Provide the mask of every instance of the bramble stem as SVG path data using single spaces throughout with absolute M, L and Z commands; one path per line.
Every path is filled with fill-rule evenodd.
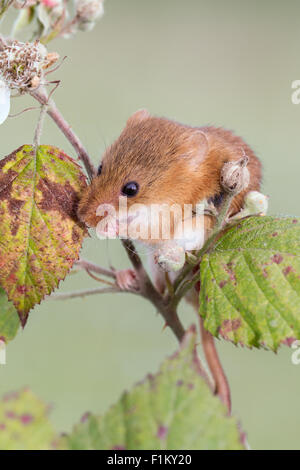
M 132 242 L 128 240 L 122 240 L 123 245 L 132 264 L 135 270 L 139 284 L 139 291 L 138 293 L 153 304 L 164 319 L 166 323 L 170 328 L 180 343 L 183 338 L 185 332 L 184 328 L 179 318 L 176 310 L 169 301 L 165 299 L 156 289 L 147 273 L 139 256 L 136 252 L 135 248 Z
M 92 278 L 98 282 L 114 287 L 115 285 L 115 284 L 105 279 L 103 279 L 97 276 L 92 272 L 88 269 L 86 269 L 86 273 Z
M 114 271 L 104 268 L 93 263 L 83 259 L 80 259 L 74 263 L 74 265 L 84 270 L 88 270 L 114 279 L 116 278 Z
M 37 148 L 40 144 L 40 142 L 45 116 L 47 112 L 47 104 L 42 104 L 41 107 L 39 116 L 37 124 L 35 131 L 34 138 L 34 145 L 36 151 L 37 149 Z
M 88 289 L 80 291 L 69 292 L 65 293 L 57 293 L 53 294 L 48 298 L 51 300 L 65 300 L 73 298 L 82 297 L 98 294 L 107 293 L 118 293 L 125 292 L 118 288 L 118 286 L 114 286 L 116 287 L 98 288 Z
M 31 92 L 31 95 L 39 102 L 43 105 L 47 105 L 47 113 L 54 121 L 60 129 L 71 144 L 77 153 L 78 157 L 82 162 L 86 170 L 90 180 L 92 179 L 95 174 L 95 169 L 93 164 L 87 152 L 83 146 L 80 140 L 71 128 L 58 109 L 52 99 L 48 100 L 47 94 L 40 88 Z
M 200 317 L 200 330 L 202 342 L 202 345 L 206 360 L 214 380 L 215 384 L 215 394 L 218 395 L 227 408 L 230 415 L 231 409 L 231 395 L 229 385 L 224 371 L 217 352 L 214 339 L 210 332 L 205 329 L 203 319 L 204 318 Z

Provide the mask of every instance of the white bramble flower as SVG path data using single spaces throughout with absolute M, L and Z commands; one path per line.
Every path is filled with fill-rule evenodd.
M 0 79 L 0 124 L 2 124 L 7 118 L 9 114 L 10 108 L 10 88 L 9 88 L 4 80 Z

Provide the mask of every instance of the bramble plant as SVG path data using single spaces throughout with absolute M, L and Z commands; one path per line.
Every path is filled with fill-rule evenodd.
M 254 192 L 246 197 L 244 209 L 236 216 L 228 219 L 228 211 L 233 198 L 248 185 L 247 158 L 245 154 L 236 164 L 224 164 L 220 182 L 225 194 L 220 208 L 206 207 L 216 218 L 215 226 L 201 249 L 186 256 L 185 266 L 173 283 L 167 275 L 168 290 L 165 295 L 157 291 L 131 241 L 121 240 L 134 270 L 136 283 L 128 287 L 120 286 L 116 270 L 102 267 L 79 257 L 80 249 L 88 232 L 77 216 L 77 205 L 83 190 L 96 173 L 93 164 L 84 147 L 53 101 L 53 95 L 60 81 L 51 81 L 51 73 L 63 63 L 51 46 L 54 38 L 69 38 L 81 31 L 90 31 L 103 14 L 103 0 L 0 0 L 0 18 L 5 19 L 8 10 L 15 13 L 10 37 L 0 37 L 0 124 L 9 116 L 11 95 L 30 95 L 41 109 L 31 144 L 25 144 L 0 160 L 0 341 L 7 343 L 14 339 L 20 326 L 25 327 L 31 309 L 45 299 L 66 299 L 91 295 L 126 292 L 141 296 L 152 303 L 180 343 L 178 352 L 164 362 L 156 375 L 149 376 L 120 398 L 120 400 L 101 417 L 86 413 L 69 435 L 57 436 L 47 418 L 48 408 L 28 389 L 5 396 L 0 404 L 0 449 L 242 449 L 248 446 L 236 418 L 230 416 L 230 391 L 213 342 L 213 337 L 219 337 L 236 344 L 276 351 L 281 344 L 290 345 L 300 338 L 300 313 L 299 306 L 300 284 L 300 219 L 296 217 L 274 217 L 264 215 L 268 203 L 263 195 Z M 189 289 L 199 288 L 201 336 L 211 374 L 208 374 L 197 353 L 197 334 L 194 325 L 185 331 L 177 312 L 177 307 Z M 46 114 L 50 117 L 74 148 L 80 164 L 55 146 L 40 144 Z M 52 293 L 74 267 L 102 283 L 102 287 L 69 293 Z M 223 390 L 215 390 L 215 377 L 223 378 Z

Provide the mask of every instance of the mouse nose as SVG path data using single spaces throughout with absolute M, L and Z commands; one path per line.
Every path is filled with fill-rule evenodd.
M 86 221 L 87 210 L 87 208 L 86 206 L 79 203 L 77 211 L 77 215 L 79 220 L 84 223 L 88 223 Z
M 96 233 L 99 239 L 114 239 L 118 237 L 119 235 L 119 223 L 117 219 L 115 218 L 102 218 L 98 223 L 96 227 Z
M 87 227 L 91 228 L 96 226 L 100 218 L 96 216 L 96 210 L 93 210 L 90 204 L 88 202 L 86 203 L 79 203 L 78 209 L 77 211 L 77 215 L 80 221 L 80 222 L 84 223 Z
M 78 215 L 79 220 L 85 224 L 88 228 L 92 228 L 96 227 L 98 223 L 102 221 L 105 217 L 105 215 L 98 215 L 96 214 L 96 210 L 91 210 L 90 206 L 89 208 L 85 208 L 79 209 L 77 213 Z

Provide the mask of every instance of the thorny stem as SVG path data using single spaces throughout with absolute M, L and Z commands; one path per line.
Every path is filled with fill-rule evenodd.
M 104 268 L 101 267 L 95 264 L 83 259 L 80 259 L 74 263 L 75 266 L 80 268 L 84 270 L 88 270 L 114 279 L 116 278 L 114 271 Z
M 89 269 L 86 269 L 86 273 L 92 278 L 98 282 L 100 282 L 110 286 L 114 287 L 114 283 L 111 282 L 101 278 L 92 273 Z
M 139 256 L 136 252 L 135 248 L 131 241 L 127 240 L 122 240 L 123 245 L 134 268 L 139 282 L 139 291 L 141 295 L 152 303 L 163 317 L 167 326 L 169 326 L 175 335 L 179 342 L 181 342 L 185 333 L 183 326 L 179 318 L 176 310 L 156 289 L 153 285 L 151 280 L 147 273 Z
M 37 124 L 35 131 L 34 138 L 34 144 L 35 150 L 36 152 L 37 148 L 40 144 L 40 140 L 42 132 L 43 125 L 46 113 L 47 113 L 47 104 L 42 104 Z
M 205 330 L 203 319 L 204 318 L 200 317 L 200 332 L 202 341 L 202 345 L 206 360 L 213 377 L 215 384 L 215 394 L 218 395 L 227 408 L 230 415 L 231 409 L 231 395 L 229 385 L 218 355 L 215 344 L 214 338 L 209 331 Z
M 66 300 L 72 298 L 83 297 L 96 294 L 107 293 L 118 293 L 125 292 L 120 289 L 116 286 L 112 287 L 102 288 L 96 288 L 78 291 L 67 293 L 59 293 L 53 294 L 48 298 L 51 300 Z
M 95 170 L 91 160 L 87 152 L 83 146 L 80 140 L 71 128 L 58 109 L 52 99 L 48 101 L 48 97 L 46 93 L 39 88 L 31 92 L 32 96 L 43 105 L 47 105 L 47 113 L 54 121 L 69 141 L 77 153 L 78 157 L 82 162 L 86 170 L 90 180 L 92 179 L 95 174 Z

